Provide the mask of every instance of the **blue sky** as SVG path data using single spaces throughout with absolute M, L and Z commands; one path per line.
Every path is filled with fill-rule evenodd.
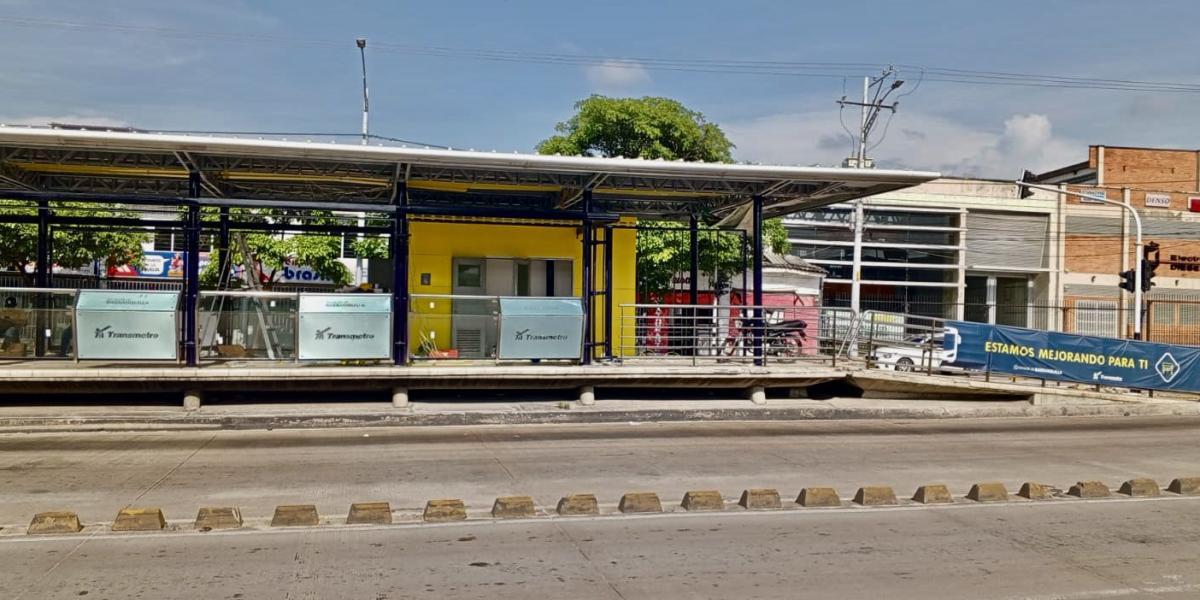
M 431 47 L 613 57 L 894 64 L 1103 78 L 1200 83 L 1193 28 L 1200 19 L 1200 4 L 1193 0 L 885 1 L 832 2 L 687 0 L 678 2 L 445 0 L 441 2 L 373 1 L 108 1 L 0 0 L 0 122 L 38 124 L 51 120 L 120 124 L 159 129 L 356 132 L 360 121 L 359 55 L 353 38 L 367 36 L 374 133 L 465 148 L 529 151 L 572 111 L 573 102 L 592 93 L 675 97 L 721 125 L 737 145 L 737 159 L 790 164 L 836 164 L 849 150 L 835 102 L 846 86 L 852 95 L 861 85 L 861 68 L 829 67 L 826 77 L 670 71 L 627 62 L 614 65 L 550 64 L 429 55 Z M 1087 144 L 1200 147 L 1200 94 L 983 86 L 926 81 L 907 97 L 873 154 L 883 164 L 978 176 L 1011 177 L 1022 168 L 1045 169 L 1085 159 Z M 920 72 L 907 68 L 905 90 L 911 90 Z

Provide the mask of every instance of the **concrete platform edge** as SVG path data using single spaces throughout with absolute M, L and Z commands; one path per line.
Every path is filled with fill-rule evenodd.
M 850 408 L 830 406 L 782 407 L 748 405 L 743 408 L 706 408 L 701 401 L 693 408 L 650 408 L 606 410 L 601 402 L 593 409 L 500 411 L 463 411 L 443 410 L 424 412 L 418 409 L 401 412 L 364 411 L 360 410 L 306 412 L 301 407 L 292 412 L 250 413 L 236 414 L 204 411 L 154 414 L 124 415 L 118 411 L 97 415 L 0 416 L 0 433 L 37 433 L 41 432 L 254 429 L 304 429 L 376 427 L 611 423 L 630 422 L 759 421 L 834 420 L 902 420 L 986 418 L 1120 417 L 1169 416 L 1200 416 L 1200 404 L 1188 402 L 1144 404 L 1118 403 L 1041 406 L 1015 401 L 1002 406 L 970 407 L 860 407 Z

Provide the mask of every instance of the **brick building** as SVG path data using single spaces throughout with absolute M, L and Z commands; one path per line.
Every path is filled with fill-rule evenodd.
M 1191 150 L 1090 146 L 1087 160 L 1035 176 L 1037 181 L 1090 195 L 1128 201 L 1142 218 L 1144 242 L 1159 242 L 1163 264 L 1157 269 L 1156 285 L 1148 295 L 1145 328 L 1148 340 L 1200 344 L 1200 151 Z M 1127 336 L 1132 329 L 1132 295 L 1119 290 L 1120 272 L 1135 267 L 1135 231 L 1132 219 L 1122 208 L 1062 194 L 1059 238 L 1063 257 L 1062 292 L 1064 330 L 1098 335 Z

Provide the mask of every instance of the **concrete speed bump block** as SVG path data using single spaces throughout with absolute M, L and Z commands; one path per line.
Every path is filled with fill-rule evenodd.
M 76 513 L 69 511 L 40 512 L 34 516 L 28 528 L 27 533 L 32 535 L 49 534 L 78 533 L 83 528 Z
M 975 483 L 970 489 L 967 495 L 968 499 L 978 502 L 1006 502 L 1010 499 L 1007 490 L 1003 483 L 994 482 Z
M 853 502 L 863 506 L 872 506 L 895 505 L 898 503 L 897 499 L 893 490 L 890 486 L 866 486 L 858 489 Z
M 756 510 L 777 509 L 781 508 L 781 503 L 779 494 L 777 490 L 768 488 L 756 488 L 744 490 L 739 501 L 739 505 L 748 510 Z
M 557 505 L 557 513 L 561 516 L 574 516 L 595 515 L 599 515 L 598 503 L 594 494 L 574 494 L 561 498 Z
M 161 509 L 155 508 L 125 508 L 120 511 L 111 528 L 112 531 L 156 531 L 165 528 L 166 524 L 165 518 Z
M 1184 478 L 1177 478 L 1172 480 L 1168 487 L 1168 491 L 1176 494 L 1185 495 L 1200 495 L 1200 477 L 1186 477 Z
M 464 503 L 461 499 L 438 499 L 428 501 L 423 514 L 424 521 L 429 522 L 441 522 L 465 520 L 467 516 Z
M 1161 495 L 1161 490 L 1157 483 L 1154 479 L 1146 478 L 1136 478 L 1124 482 L 1119 489 L 1119 493 L 1133 497 L 1152 497 Z
M 533 499 L 529 496 L 510 496 L 506 497 L 497 497 L 494 502 L 491 513 L 492 517 L 502 519 L 525 518 L 531 518 L 536 516 L 536 510 Z
M 927 504 L 937 504 L 952 503 L 953 499 L 946 485 L 936 484 L 934 485 L 924 485 L 919 487 L 916 491 L 912 499 L 918 503 Z
M 367 503 L 353 503 L 350 508 L 347 519 L 347 524 L 392 524 L 392 512 L 389 502 L 369 502 Z
M 713 490 L 705 490 L 701 491 L 690 491 L 686 492 L 681 504 L 682 507 L 690 512 L 705 511 L 719 511 L 724 510 L 724 501 L 719 491 Z
M 618 509 L 621 513 L 647 513 L 662 512 L 662 508 L 661 503 L 656 493 L 650 492 L 636 492 L 624 494 L 619 502 Z
M 239 509 L 235 507 L 201 507 L 198 512 L 194 525 L 195 529 L 205 531 L 219 529 L 234 529 L 242 527 L 243 523 L 242 517 Z
M 1045 500 L 1052 498 L 1052 487 L 1048 485 L 1032 482 L 1024 482 L 1017 495 L 1030 500 Z
M 805 507 L 841 507 L 841 500 L 835 489 L 830 487 L 808 487 L 802 489 L 795 503 Z
M 315 505 L 280 505 L 275 508 L 274 514 L 270 526 L 275 527 L 308 526 L 315 526 L 319 525 L 319 518 Z
M 1079 481 L 1069 489 L 1068 494 L 1074 496 L 1081 498 L 1098 498 L 1109 497 L 1111 494 L 1109 488 L 1103 482 L 1097 481 Z

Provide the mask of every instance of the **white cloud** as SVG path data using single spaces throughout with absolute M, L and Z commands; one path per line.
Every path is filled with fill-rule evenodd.
M 52 123 L 58 123 L 99 127 L 126 127 L 130 126 L 129 122 L 124 120 L 105 116 L 89 115 L 66 114 L 57 116 L 31 116 L 11 118 L 0 117 L 0 122 L 10 125 L 41 126 L 46 126 Z
M 651 78 L 647 70 L 639 63 L 635 61 L 611 60 L 606 60 L 599 64 L 586 67 L 585 72 L 590 82 L 599 89 L 623 89 L 650 82 Z
M 871 143 L 879 145 L 868 153 L 879 166 L 937 170 L 949 175 L 1001 178 L 1011 178 L 1018 175 L 1021 169 L 1046 170 L 1082 160 L 1087 150 L 1086 143 L 1056 136 L 1049 118 L 1041 114 L 1014 114 L 995 130 L 968 125 L 944 117 L 915 112 L 898 113 L 885 136 L 882 122 L 875 130 Z M 741 122 L 728 122 L 722 126 L 738 148 L 737 157 L 751 161 L 785 164 L 813 164 L 836 165 L 853 151 L 853 143 L 839 123 L 837 112 L 818 112 L 778 114 Z

